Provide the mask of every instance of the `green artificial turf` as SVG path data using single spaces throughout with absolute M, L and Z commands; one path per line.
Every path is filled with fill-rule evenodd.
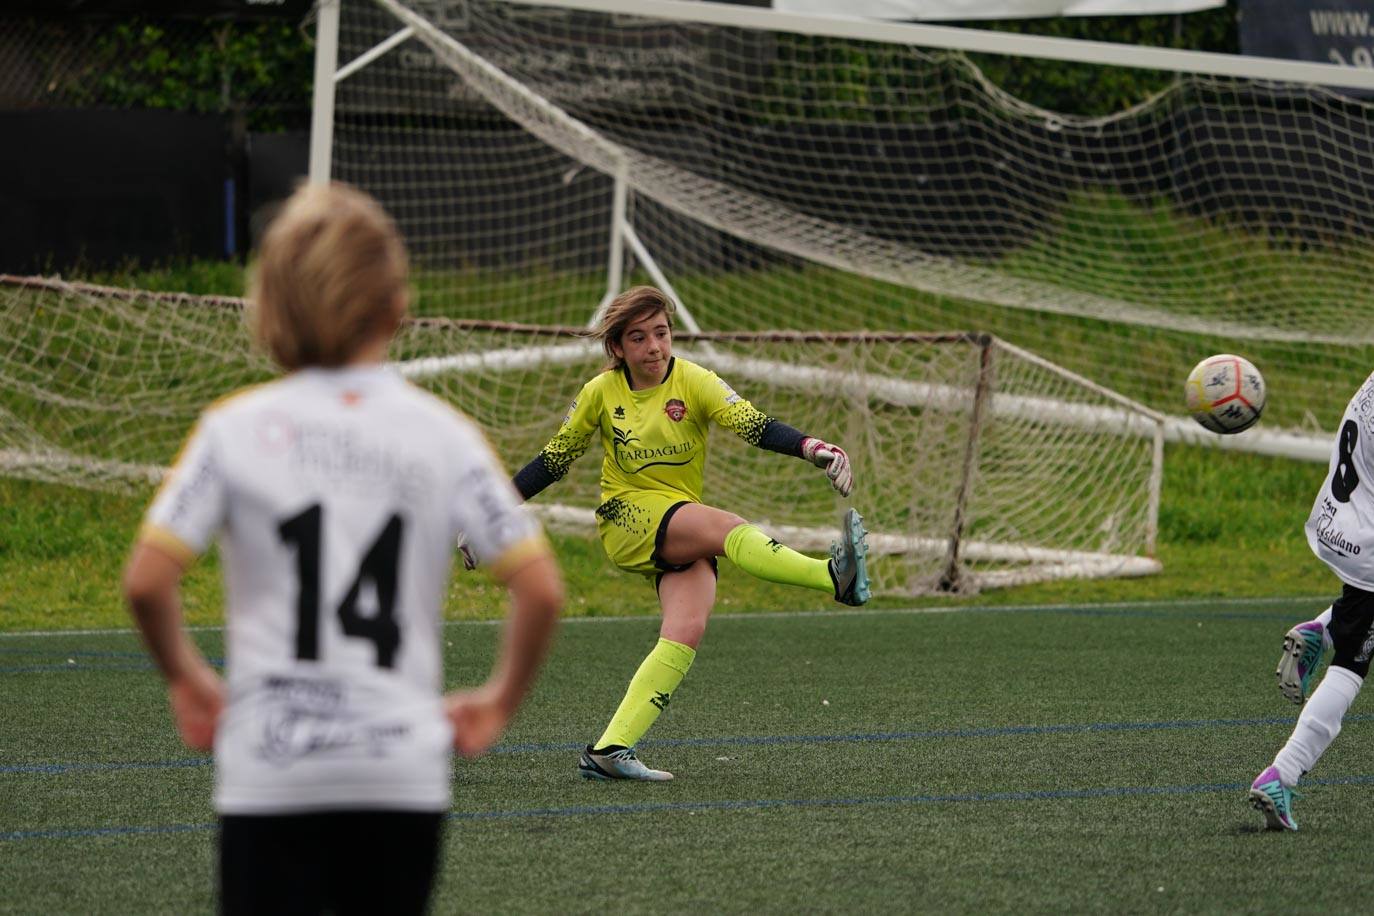
M 724 616 L 712 623 L 695 667 L 640 750 L 649 763 L 675 771 L 678 779 L 663 785 L 586 783 L 575 775 L 577 747 L 597 734 L 656 633 L 652 620 L 568 620 L 534 694 L 493 755 L 455 765 L 455 801 L 447 829 L 435 912 L 671 912 L 1008 911 L 1197 912 L 1278 911 L 1303 887 L 1302 906 L 1326 912 L 1357 912 L 1365 873 L 1365 837 L 1374 735 L 1359 703 L 1298 804 L 1299 834 L 1265 834 L 1244 790 L 1284 741 L 1296 712 L 1274 688 L 1272 670 L 1284 629 L 1320 608 L 1299 600 L 1041 606 Z M 0 912 L 205 912 L 211 909 L 213 842 L 210 766 L 175 742 L 160 684 L 129 633 L 0 637 L 0 675 L 8 706 L 0 749 L 0 859 L 7 877 Z M 450 682 L 471 683 L 485 676 L 500 628 L 480 622 L 451 622 L 444 630 Z M 209 654 L 221 653 L 220 632 L 196 634 Z M 1316 862 L 1338 881 L 1313 879 Z

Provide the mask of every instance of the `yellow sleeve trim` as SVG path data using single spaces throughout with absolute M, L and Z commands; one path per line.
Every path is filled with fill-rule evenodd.
M 489 566 L 493 577 L 503 582 L 518 569 L 536 558 L 549 554 L 553 551 L 546 538 L 542 534 L 532 536 L 517 543 L 508 549 Z
M 205 407 L 202 413 L 207 413 L 217 410 L 230 402 L 238 399 L 278 380 L 273 380 L 249 384 L 220 396 Z
M 184 568 L 190 566 L 198 556 L 197 552 L 169 530 L 151 523 L 145 523 L 141 528 L 137 539 L 138 543 L 148 544 L 166 553 L 179 562 Z

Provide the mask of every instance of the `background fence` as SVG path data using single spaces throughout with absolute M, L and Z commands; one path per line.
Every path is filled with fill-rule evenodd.
M 264 206 L 282 196 L 305 170 L 313 67 L 313 4 L 308 0 L 263 4 L 240 0 L 188 0 L 181 2 L 114 0 L 8 0 L 0 11 L 0 134 L 19 139 L 0 150 L 0 201 L 8 217 L 0 227 L 0 271 L 67 272 L 198 258 L 238 258 L 251 249 Z M 1038 106 L 1070 113 L 1106 113 L 1128 106 L 1169 85 L 1169 75 L 1139 71 L 1114 75 L 1104 84 L 1101 68 L 980 57 L 977 62 L 1003 89 Z M 1208 50 L 1236 51 L 1236 10 L 1230 7 L 1192 15 L 973 22 L 968 25 L 1011 31 Z M 474 112 L 472 146 L 499 144 Z M 454 0 L 432 5 L 449 19 L 465 15 L 466 3 Z M 840 126 L 841 142 L 864 142 L 863 128 Z M 835 68 L 863 72 L 871 61 L 834 61 Z M 924 156 L 921 140 L 903 143 L 906 156 Z M 772 140 L 785 156 L 791 139 L 780 135 Z

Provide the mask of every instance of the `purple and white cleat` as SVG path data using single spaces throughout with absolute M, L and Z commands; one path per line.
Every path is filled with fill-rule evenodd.
M 1277 768 L 1272 765 L 1256 777 L 1249 792 L 1249 796 L 1252 806 L 1264 814 L 1267 829 L 1298 831 L 1298 825 L 1292 814 L 1292 801 L 1296 793 L 1282 784 Z
M 1290 629 L 1284 637 L 1282 654 L 1275 673 L 1278 680 L 1279 688 L 1285 697 L 1298 706 L 1305 702 L 1313 676 L 1320 666 L 1324 655 L 1324 628 L 1318 620 L 1311 620 L 1299 624 Z

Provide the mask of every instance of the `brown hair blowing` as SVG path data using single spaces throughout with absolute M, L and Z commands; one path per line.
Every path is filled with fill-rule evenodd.
M 408 254 L 395 223 L 374 198 L 346 184 L 303 184 L 284 204 L 264 236 L 249 286 L 250 326 L 255 339 L 281 367 L 289 371 L 309 366 L 336 367 L 347 364 L 361 346 L 394 329 L 407 299 Z
M 610 362 L 607 368 L 619 368 L 624 365 L 623 357 L 614 352 L 613 345 L 620 346 L 626 328 L 631 324 L 662 311 L 672 329 L 675 309 L 673 302 L 663 291 L 651 286 L 637 286 L 624 291 L 613 299 L 590 335 L 601 342 Z

